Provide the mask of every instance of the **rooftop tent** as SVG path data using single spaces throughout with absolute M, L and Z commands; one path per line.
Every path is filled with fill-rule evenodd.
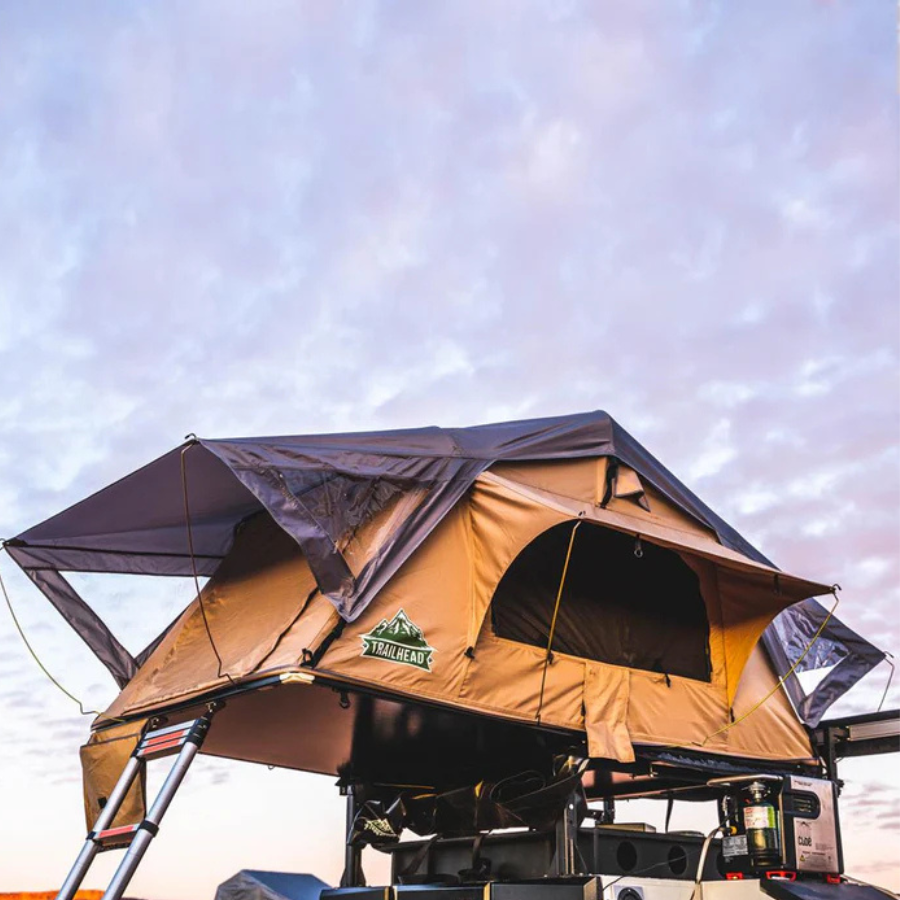
M 123 689 L 107 715 L 133 719 L 243 685 L 279 686 L 233 698 L 211 732 L 206 752 L 327 772 L 367 766 L 362 750 L 373 733 L 390 735 L 471 733 L 492 747 L 524 746 L 516 731 L 522 724 L 585 738 L 591 756 L 628 761 L 636 746 L 699 745 L 709 752 L 763 759 L 799 759 L 811 755 L 807 736 L 785 695 L 773 691 L 823 624 L 817 603 L 803 602 L 831 588 L 778 571 L 603 412 L 566 417 L 451 430 L 429 429 L 350 435 L 192 441 L 7 543 L 8 551 L 102 660 Z M 65 580 L 64 571 L 210 576 L 201 596 L 142 653 L 133 659 Z M 814 718 L 884 655 L 832 618 L 819 634 L 840 664 L 810 697 L 788 678 L 789 698 L 802 717 Z M 363 697 L 343 717 L 334 710 L 346 690 Z M 507 723 L 460 725 L 461 710 Z M 773 696 L 747 721 L 731 723 L 769 692 Z M 416 709 L 440 710 L 425 722 Z

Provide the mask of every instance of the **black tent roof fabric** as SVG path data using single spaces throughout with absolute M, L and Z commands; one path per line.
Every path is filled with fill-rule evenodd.
M 626 464 L 665 497 L 714 532 L 721 544 L 759 563 L 773 564 L 697 497 L 604 411 L 453 429 L 427 428 L 350 434 L 224 439 L 193 439 L 133 473 L 7 542 L 6 549 L 124 686 L 157 642 L 133 659 L 60 573 L 67 571 L 169 575 L 212 574 L 231 545 L 237 524 L 263 509 L 301 546 L 320 589 L 348 622 L 355 619 L 480 475 L 498 461 L 544 461 L 606 456 Z M 401 492 L 417 491 L 422 498 L 355 578 L 340 553 L 341 535 Z M 838 683 L 829 686 L 828 696 L 839 695 L 882 659 L 885 655 L 835 621 L 855 639 L 847 643 L 847 634 L 833 636 L 842 650 Z M 784 675 L 790 667 L 780 636 L 771 629 L 764 638 L 777 667 Z M 810 719 L 822 715 L 792 677 L 789 689 L 796 708 L 803 704 Z M 193 555 L 188 551 L 185 499 L 190 509 Z

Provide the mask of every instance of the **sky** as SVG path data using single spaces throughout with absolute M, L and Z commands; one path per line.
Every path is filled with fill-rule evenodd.
M 0 3 L 0 537 L 12 536 L 179 444 L 187 432 L 214 437 L 475 423 L 605 408 L 730 523 L 785 570 L 842 586 L 840 618 L 889 652 L 900 653 L 900 338 L 895 7 L 886 0 L 758 0 L 754 3 L 470 0 L 415 2 L 22 2 Z M 343 807 L 329 778 L 200 759 L 128 893 L 153 900 L 211 900 L 215 885 L 241 867 L 313 871 L 332 882 L 340 872 Z M 83 838 L 78 751 L 90 721 L 43 676 L 0 609 L 0 890 L 53 889 L 67 872 Z M 895 758 L 847 762 L 843 829 L 848 870 L 862 879 L 900 887 L 900 778 Z M 104 708 L 116 689 L 100 665 L 4 555 L 0 568 L 28 638 L 52 673 L 90 708 Z M 93 577 L 77 583 L 131 650 L 139 650 L 191 597 L 190 584 Z M 889 674 L 882 665 L 834 710 L 853 714 L 878 707 Z M 85 885 L 99 887 L 109 854 Z M 900 706 L 900 677 L 885 704 Z

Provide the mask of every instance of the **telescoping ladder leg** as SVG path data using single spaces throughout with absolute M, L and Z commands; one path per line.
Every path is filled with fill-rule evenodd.
M 129 759 L 114 789 L 100 813 L 91 832 L 87 836 L 85 843 L 72 869 L 66 879 L 57 896 L 57 900 L 72 900 L 81 884 L 96 855 L 104 848 L 95 837 L 108 829 L 133 783 L 145 766 L 144 760 L 133 754 Z
M 178 755 L 144 821 L 137 826 L 126 826 L 134 831 L 131 842 L 104 895 L 102 900 L 120 900 L 149 845 L 158 832 L 159 825 L 187 771 L 200 748 L 209 726 L 209 718 L 204 716 L 188 724 L 187 730 L 168 737 L 161 734 L 155 746 L 151 744 L 147 749 L 148 755 L 160 755 L 175 748 Z
M 204 716 L 184 723 L 147 732 L 138 744 L 110 798 L 98 819 L 56 900 L 72 900 L 97 853 L 104 850 L 127 846 L 127 851 L 103 896 L 103 900 L 120 900 L 129 882 L 154 836 L 158 833 L 159 825 L 186 773 L 204 740 L 213 714 L 218 707 L 211 704 Z M 112 822 L 129 788 L 148 760 L 178 754 L 145 819 L 140 823 L 112 828 L 108 827 Z

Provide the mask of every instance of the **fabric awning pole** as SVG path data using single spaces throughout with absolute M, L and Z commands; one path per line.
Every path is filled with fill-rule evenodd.
M 50 569 L 34 569 L 24 566 L 17 558 L 15 546 L 7 544 L 6 551 L 16 563 L 110 672 L 119 687 L 123 688 L 137 671 L 138 666 L 131 654 L 123 647 L 99 616 L 92 610 L 60 572 Z

